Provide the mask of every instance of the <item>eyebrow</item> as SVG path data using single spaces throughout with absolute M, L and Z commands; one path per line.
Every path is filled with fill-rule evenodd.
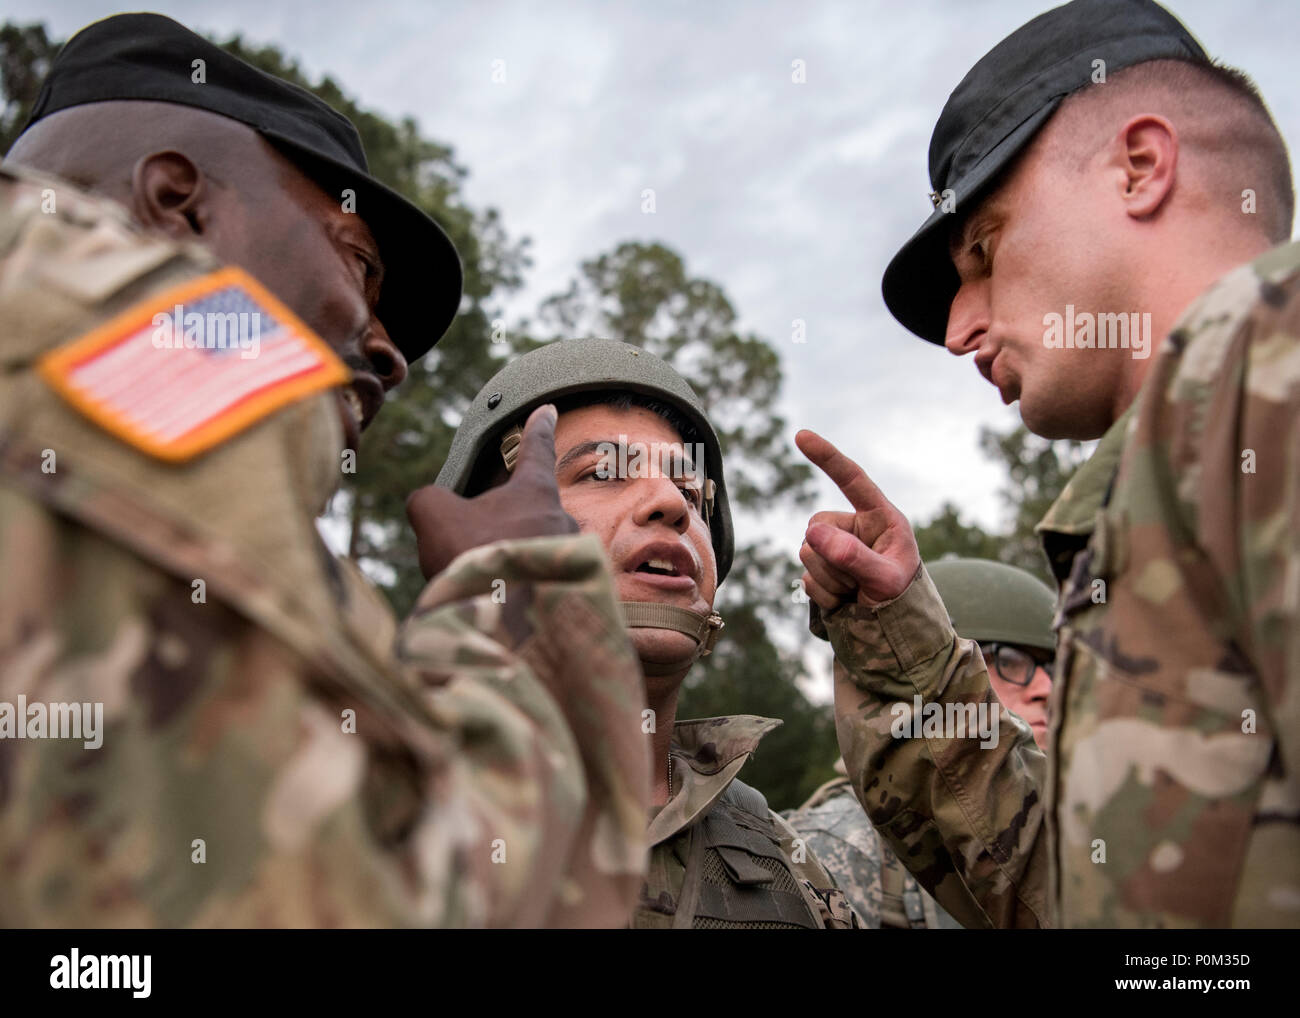
M 592 453 L 605 451 L 602 447 L 611 445 L 619 449 L 619 443 L 603 440 L 601 441 L 589 441 L 581 443 L 567 451 L 559 460 L 556 467 L 557 472 L 564 469 L 574 461 Z
M 556 467 L 558 473 L 576 460 L 592 453 L 604 453 L 612 447 L 618 453 L 625 453 L 626 447 L 623 443 L 609 439 L 594 440 L 581 443 L 568 450 L 558 461 Z M 671 445 L 677 446 L 673 454 L 680 457 L 683 468 L 690 473 L 695 473 L 695 464 L 684 442 L 668 443 L 658 442 L 658 446 Z M 655 443 L 641 443 L 647 445 Z

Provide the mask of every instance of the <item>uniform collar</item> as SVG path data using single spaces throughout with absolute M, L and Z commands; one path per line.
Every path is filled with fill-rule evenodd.
M 673 766 L 674 791 L 668 803 L 652 816 L 648 831 L 649 843 L 653 846 L 674 836 L 703 816 L 721 796 L 765 735 L 783 723 L 779 720 L 746 715 L 675 722 L 670 750 Z
M 1035 528 L 1057 579 L 1062 582 L 1069 575 L 1070 563 L 1076 553 L 1086 544 L 1096 525 L 1096 519 L 1117 470 L 1127 434 L 1134 419 L 1136 399 L 1104 434 L 1091 457 L 1076 471 L 1059 496 Z

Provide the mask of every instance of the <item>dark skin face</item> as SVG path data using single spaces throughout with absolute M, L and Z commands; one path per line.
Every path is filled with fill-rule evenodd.
M 353 372 L 352 384 L 340 391 L 340 413 L 348 446 L 355 449 L 361 432 L 380 409 L 385 394 L 406 377 L 407 363 L 375 314 L 383 278 L 382 260 L 370 230 L 358 215 L 349 213 L 270 146 L 260 142 L 261 158 L 251 171 L 275 181 L 278 190 L 253 186 L 243 195 L 219 188 L 202 176 L 192 162 L 177 153 L 154 153 L 137 165 L 133 198 L 145 217 L 174 236 L 189 232 L 223 259 L 240 265 L 261 281 L 331 345 Z
M 343 211 L 341 198 L 327 193 L 248 127 L 222 116 L 171 103 L 131 101 L 97 103 L 63 110 L 39 121 L 13 146 L 6 160 L 57 176 L 121 202 L 143 226 L 179 239 L 202 243 L 223 260 L 242 266 L 278 296 L 334 349 L 355 374 L 351 383 L 341 389 L 338 404 L 348 446 L 355 448 L 360 430 L 377 414 L 385 393 L 405 379 L 407 364 L 375 314 L 384 272 L 373 236 L 360 215 Z M 417 490 L 408 501 L 408 513 L 418 541 L 421 567 L 431 577 L 464 550 L 501 539 L 575 533 L 577 527 L 561 507 L 554 477 L 554 414 L 528 429 L 515 479 L 481 499 L 467 500 L 432 486 Z
M 406 361 L 375 314 L 383 279 L 383 264 L 373 235 L 360 215 L 343 211 L 341 201 L 328 194 L 250 128 L 215 114 L 166 103 L 116 102 L 67 109 L 41 121 L 15 146 L 9 158 L 81 183 L 123 202 L 143 225 L 178 239 L 201 242 L 222 260 L 242 266 L 282 300 L 338 353 L 354 374 L 351 384 L 339 390 L 339 408 L 348 447 L 353 447 L 382 404 L 385 393 L 406 378 Z M 156 143 L 165 137 L 171 148 Z

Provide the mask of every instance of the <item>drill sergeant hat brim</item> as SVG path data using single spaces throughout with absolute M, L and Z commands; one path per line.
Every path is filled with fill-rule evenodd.
M 310 92 L 259 70 L 170 19 L 156 14 L 121 14 L 92 24 L 69 39 L 54 60 L 24 130 L 48 115 L 77 105 L 114 100 L 160 101 L 185 105 L 226 116 L 254 129 L 328 194 L 342 200 L 345 187 L 355 191 L 355 208 L 375 237 L 384 266 L 384 280 L 376 314 L 408 362 L 415 362 L 443 336 L 459 309 L 462 289 L 462 269 L 457 251 L 441 228 L 422 210 L 371 176 L 358 134 L 352 123 Z M 195 60 L 203 60 L 203 83 L 193 81 Z
M 953 558 L 926 563 L 926 568 L 947 610 L 954 629 L 960 637 L 980 643 L 996 642 L 1053 651 L 1056 643 L 1052 624 L 1056 598 L 1048 586 L 1025 570 L 992 560 Z
M 1076 0 L 1033 19 L 994 47 L 973 67 L 949 97 L 935 127 L 928 152 L 934 212 L 896 254 L 883 275 L 882 290 L 885 303 L 896 319 L 913 333 L 935 344 L 944 343 L 949 309 L 960 285 L 948 251 L 949 224 L 974 206 L 992 189 L 1068 95 L 1091 83 L 1100 66 L 1108 76 L 1126 67 L 1163 58 L 1208 64 L 1208 55 L 1175 17 L 1150 0 Z
M 460 494 L 479 494 L 467 490 L 485 455 L 504 466 L 509 460 L 509 442 L 503 451 L 503 439 L 520 426 L 534 407 L 586 392 L 636 393 L 671 406 L 688 420 L 705 449 L 704 483 L 713 496 L 708 521 L 720 585 L 730 570 L 734 552 L 734 535 L 724 476 L 720 442 L 695 392 L 673 368 L 656 356 L 634 346 L 610 340 L 580 339 L 556 341 L 511 360 L 479 391 L 466 412 L 436 483 Z M 721 617 L 649 602 L 622 602 L 622 608 L 629 628 L 667 628 L 690 635 L 697 643 L 696 657 L 710 653 L 722 627 Z M 681 667 L 642 662 L 646 673 L 667 673 Z

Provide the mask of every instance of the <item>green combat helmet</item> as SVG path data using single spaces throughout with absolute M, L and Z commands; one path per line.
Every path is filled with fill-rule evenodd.
M 733 560 L 734 534 L 724 478 L 720 443 L 695 392 L 677 372 L 663 360 L 635 346 L 605 339 L 558 340 L 510 361 L 478 392 L 461 422 L 436 483 L 466 497 L 481 494 L 501 466 L 512 471 L 524 421 L 536 406 L 588 392 L 626 392 L 639 394 L 671 406 L 689 421 L 705 448 L 703 508 L 716 558 L 719 585 L 725 579 Z M 641 602 L 621 602 L 629 628 L 665 628 L 684 633 L 697 640 L 693 660 L 710 653 L 724 624 L 716 612 L 705 614 L 675 606 Z M 669 672 L 681 668 L 681 662 L 659 666 L 643 661 L 647 673 Z
M 986 559 L 952 558 L 927 563 L 926 568 L 947 609 L 955 631 L 963 638 L 978 642 L 998 642 L 1054 650 L 1056 643 L 1052 625 L 1056 597 L 1048 586 L 1023 569 Z

